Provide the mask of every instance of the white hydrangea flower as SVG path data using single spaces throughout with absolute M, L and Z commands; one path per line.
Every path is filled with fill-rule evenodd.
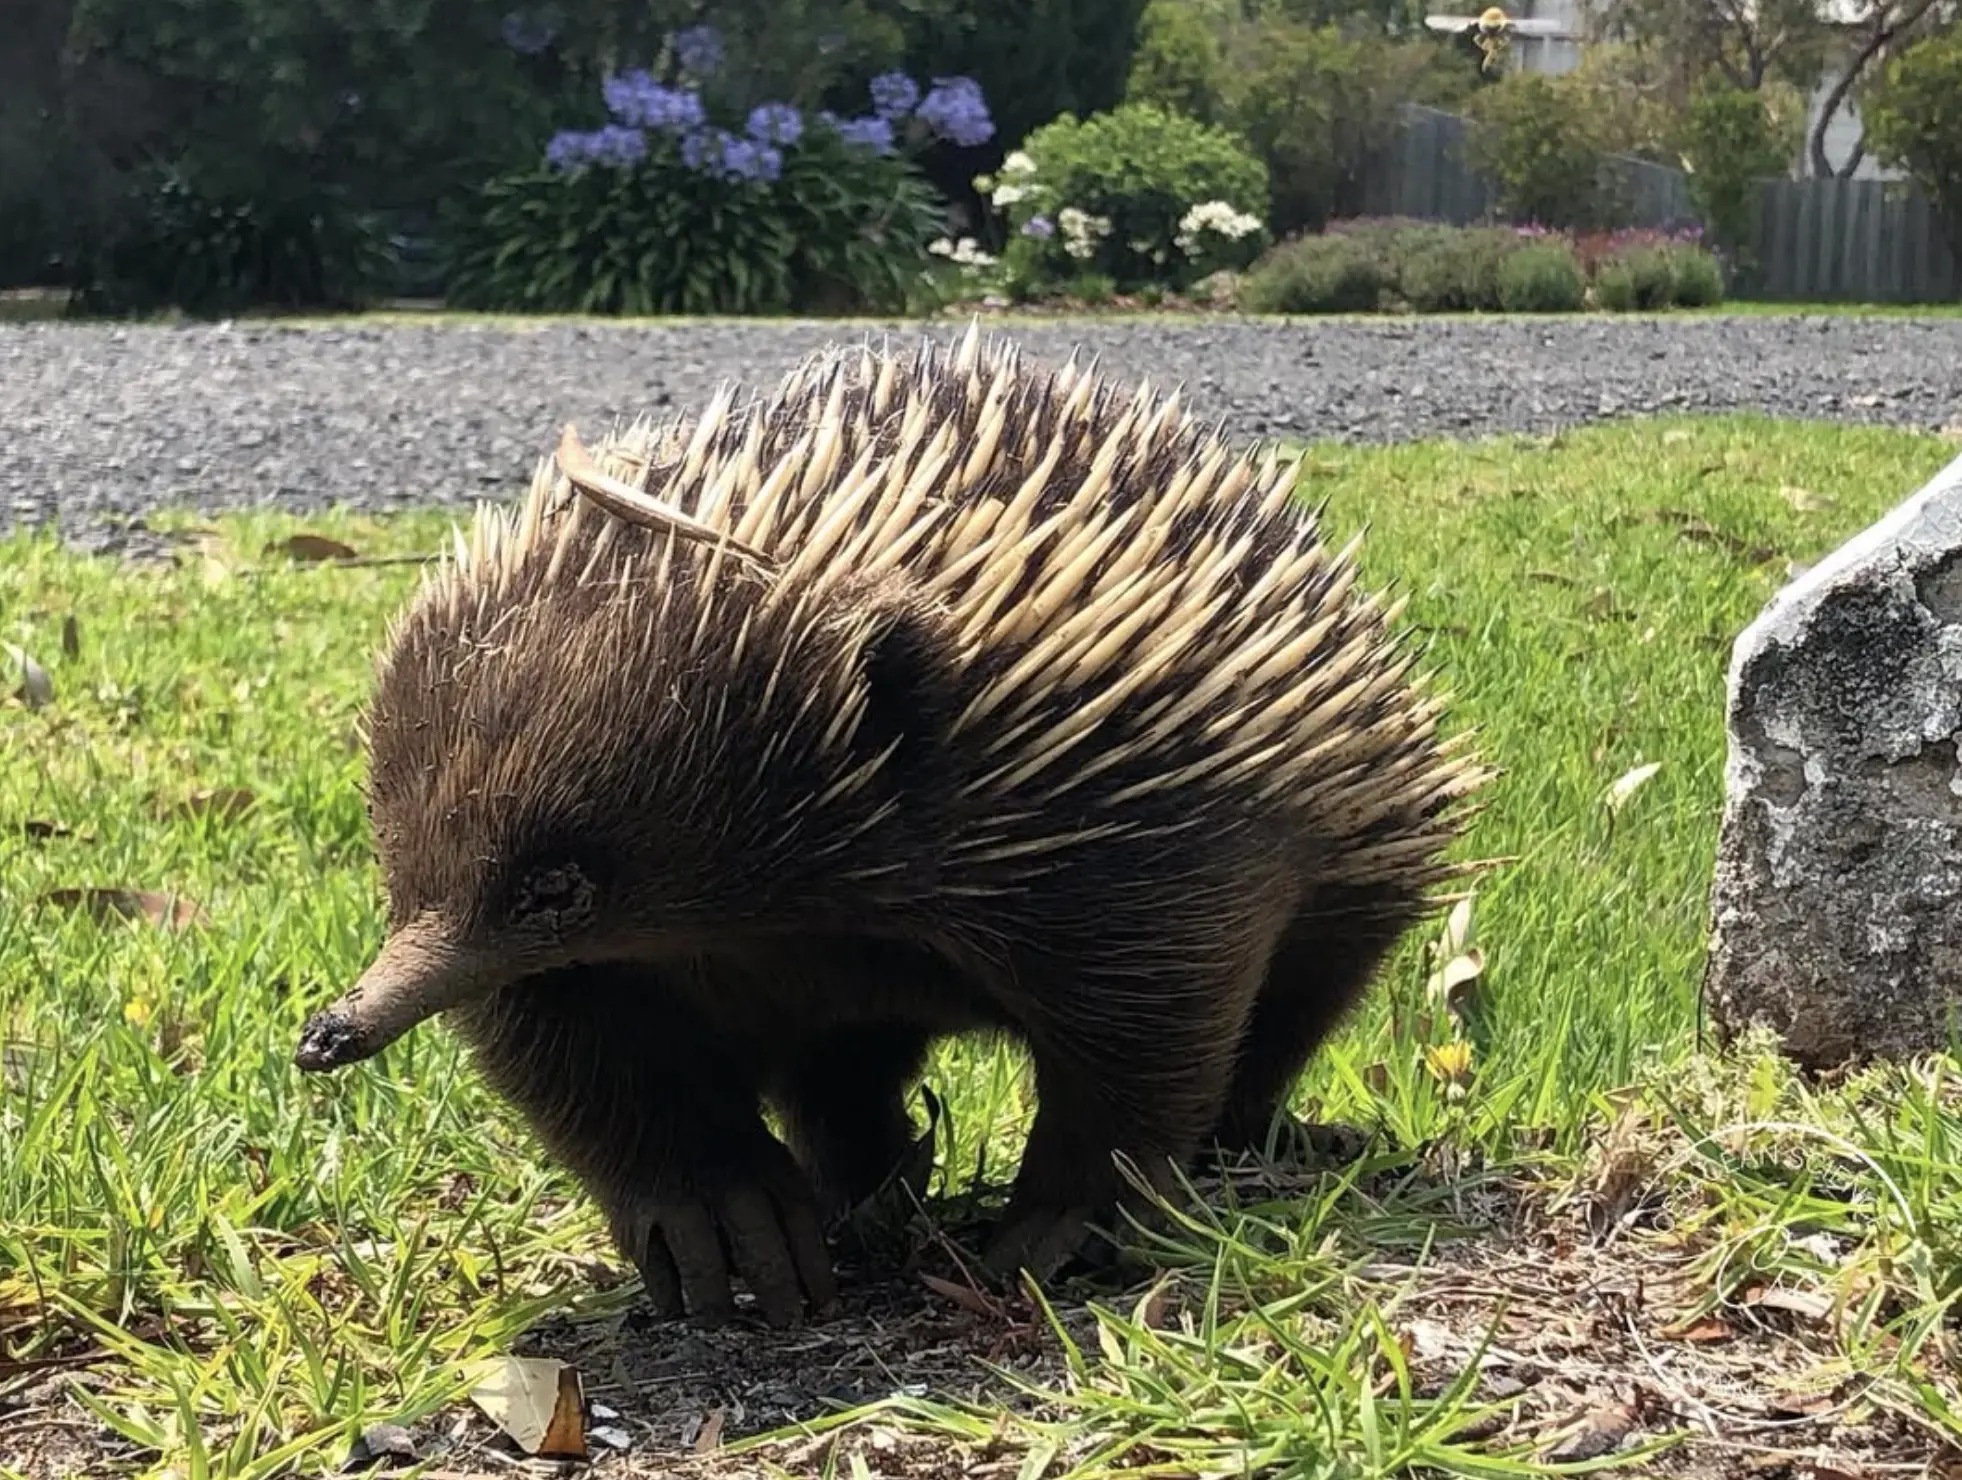
M 954 251 L 954 244 L 949 238 L 942 236 L 931 243 L 928 248 L 930 253 L 941 256 L 951 256 Z
M 1077 207 L 1064 207 L 1057 215 L 1057 225 L 1063 235 L 1065 251 L 1074 258 L 1086 260 L 1094 255 L 1099 241 L 1110 232 L 1112 224 L 1106 217 L 1092 217 Z
M 991 195 L 992 202 L 999 207 L 1005 207 L 1029 198 L 1034 192 L 1034 187 L 1009 183 L 1004 183 L 996 186 Z
M 1002 166 L 1003 173 L 1036 173 L 1036 163 L 1025 151 L 1017 150 L 1007 155 Z
M 963 237 L 953 246 L 949 255 L 955 263 L 965 267 L 980 268 L 993 265 L 996 259 L 981 249 L 973 237 Z
M 1261 229 L 1262 223 L 1257 216 L 1237 211 L 1227 201 L 1211 200 L 1191 207 L 1181 219 L 1175 242 L 1181 252 L 1190 258 L 1199 254 L 1203 235 L 1209 233 L 1236 241 Z

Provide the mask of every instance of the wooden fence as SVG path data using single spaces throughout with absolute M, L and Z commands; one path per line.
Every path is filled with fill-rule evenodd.
M 1908 182 L 1806 178 L 1767 180 L 1762 195 L 1754 248 L 1758 264 L 1735 285 L 1739 296 L 1787 301 L 1950 302 L 1962 299 L 1962 271 L 1949 245 L 1940 214 L 1920 188 Z M 1469 165 L 1465 145 L 1470 125 L 1458 115 L 1410 104 L 1388 161 L 1365 183 L 1365 208 L 1370 214 L 1407 216 L 1465 224 L 1499 219 L 1492 189 Z M 1623 225 L 1675 230 L 1699 222 L 1682 170 L 1616 155 L 1608 166 Z
M 1464 225 L 1497 219 L 1494 193 L 1486 180 L 1471 168 L 1466 148 L 1471 127 L 1462 116 L 1418 105 L 1406 105 L 1400 135 L 1391 151 L 1387 168 L 1374 173 L 1365 184 L 1364 196 L 1369 214 L 1410 216 Z M 1693 225 L 1699 220 L 1687 188 L 1687 178 L 1680 170 L 1629 157 L 1612 155 L 1607 162 L 1608 186 L 1625 225 L 1672 229 Z
M 1755 251 L 1760 265 L 1746 286 L 1753 296 L 1773 300 L 1898 302 L 1913 303 L 1950 302 L 1962 297 L 1962 277 L 1939 215 L 1921 188 L 1905 182 L 1824 178 L 1768 180 L 1763 191 Z

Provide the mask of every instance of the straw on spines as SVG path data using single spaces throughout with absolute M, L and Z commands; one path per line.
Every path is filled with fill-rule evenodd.
M 454 662 L 480 661 L 531 599 L 571 593 L 618 604 L 625 639 L 616 681 L 630 684 L 636 643 L 661 642 L 667 657 L 705 664 L 774 663 L 765 696 L 777 700 L 793 635 L 816 624 L 869 621 L 841 593 L 894 582 L 935 612 L 961 702 L 939 740 L 962 759 L 951 773 L 974 826 L 949 840 L 943 875 L 953 882 L 964 865 L 1040 872 L 1046 855 L 1088 837 L 1163 837 L 1252 815 L 1288 814 L 1341 855 L 1344 881 L 1417 886 L 1443 877 L 1452 801 L 1482 785 L 1486 773 L 1437 734 L 1443 698 L 1430 695 L 1394 625 L 1403 608 L 1357 590 L 1357 538 L 1335 551 L 1321 541 L 1319 514 L 1295 501 L 1296 465 L 1267 450 L 1238 452 L 1145 382 L 1128 396 L 1076 358 L 1049 372 L 971 328 L 951 356 L 926 343 L 909 357 L 860 348 L 812 355 L 768 397 L 739 408 L 725 387 L 695 421 L 637 422 L 597 445 L 593 460 L 643 496 L 769 557 L 764 567 L 722 543 L 639 526 L 595 506 L 548 460 L 517 510 L 485 509 L 394 630 L 469 632 Z M 885 757 L 860 758 L 847 744 L 866 707 L 865 686 L 842 670 L 796 676 L 804 706 L 832 705 L 821 741 L 850 762 L 818 801 L 837 804 L 872 781 Z M 741 725 L 746 717 L 721 705 L 705 724 Z

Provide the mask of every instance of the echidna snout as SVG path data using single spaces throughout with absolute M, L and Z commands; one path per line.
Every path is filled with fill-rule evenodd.
M 491 989 L 507 974 L 483 953 L 454 943 L 436 923 L 422 918 L 392 933 L 376 958 L 346 994 L 308 1019 L 302 1030 L 294 1058 L 298 1067 L 309 1072 L 332 1071 L 371 1057 L 428 1018 Z

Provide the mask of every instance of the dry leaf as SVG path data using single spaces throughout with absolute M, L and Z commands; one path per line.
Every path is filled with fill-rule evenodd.
M 379 1460 L 396 1460 L 414 1463 L 420 1458 L 412 1435 L 400 1425 L 379 1423 L 369 1426 L 357 1439 L 349 1456 L 349 1466 L 367 1468 Z
M 1445 1326 L 1423 1319 L 1413 1319 L 1407 1323 L 1405 1331 L 1409 1352 L 1421 1361 L 1435 1361 L 1450 1354 L 1453 1346 L 1453 1335 Z
M 61 648 L 65 657 L 73 658 L 78 656 L 80 649 L 78 619 L 71 613 L 64 617 L 61 638 Z
M 1589 616 L 1596 619 L 1617 618 L 1626 620 L 1628 615 L 1618 602 L 1612 589 L 1605 586 L 1597 586 L 1583 606 L 1583 611 Z
M 1697 1344 L 1707 1344 L 1728 1341 L 1737 1334 L 1730 1325 L 1717 1316 L 1705 1316 L 1689 1322 L 1665 1328 L 1660 1334 L 1665 1339 Z
M 299 532 L 283 541 L 268 544 L 262 553 L 283 553 L 295 561 L 310 562 L 357 559 L 357 551 L 344 543 L 321 535 Z
M 1743 1304 L 1784 1311 L 1815 1322 L 1824 1323 L 1832 1313 L 1835 1302 L 1830 1296 L 1814 1292 L 1753 1285 L 1742 1293 L 1740 1300 Z
M 556 1359 L 504 1356 L 491 1363 L 489 1374 L 471 1389 L 470 1400 L 528 1455 L 582 1459 L 586 1457 L 582 1385 L 577 1370 Z
M 726 1410 L 718 1406 L 708 1414 L 692 1445 L 695 1454 L 707 1454 L 719 1446 L 726 1420 Z
M 1459 1014 L 1470 986 L 1482 972 L 1485 963 L 1481 948 L 1474 947 L 1446 961 L 1442 968 L 1432 974 L 1427 982 L 1427 992 L 1431 999 L 1442 1004 L 1454 1014 Z
M 1831 508 L 1833 501 L 1803 488 L 1784 484 L 1779 490 L 1782 497 L 1796 510 L 1802 512 L 1810 512 Z
M 1660 771 L 1661 762 L 1650 762 L 1632 769 L 1616 780 L 1608 790 L 1607 803 L 1611 811 L 1618 812 L 1633 793 Z
M 250 788 L 235 787 L 196 791 L 183 801 L 168 808 L 158 808 L 159 815 L 193 817 L 210 815 L 229 821 L 249 810 L 256 803 L 256 794 Z
M 83 908 L 100 921 L 115 917 L 129 919 L 141 918 L 155 924 L 181 928 L 188 925 L 208 923 L 208 917 L 194 901 L 172 893 L 115 888 L 75 887 L 51 890 L 41 896 L 41 902 L 64 908 Z
M 1623 1404 L 1609 1404 L 1589 1412 L 1577 1428 L 1547 1458 L 1554 1462 L 1573 1462 L 1598 1458 L 1612 1453 L 1632 1430 L 1637 1419 L 1633 1408 Z
M 927 1288 L 976 1314 L 985 1315 L 997 1315 L 997 1307 L 981 1292 L 954 1283 L 943 1278 L 922 1272 L 918 1277 Z
M 23 685 L 15 694 L 30 709 L 40 709 L 53 701 L 54 689 L 51 676 L 31 655 L 19 647 L 9 643 L 6 648 L 23 671 Z

